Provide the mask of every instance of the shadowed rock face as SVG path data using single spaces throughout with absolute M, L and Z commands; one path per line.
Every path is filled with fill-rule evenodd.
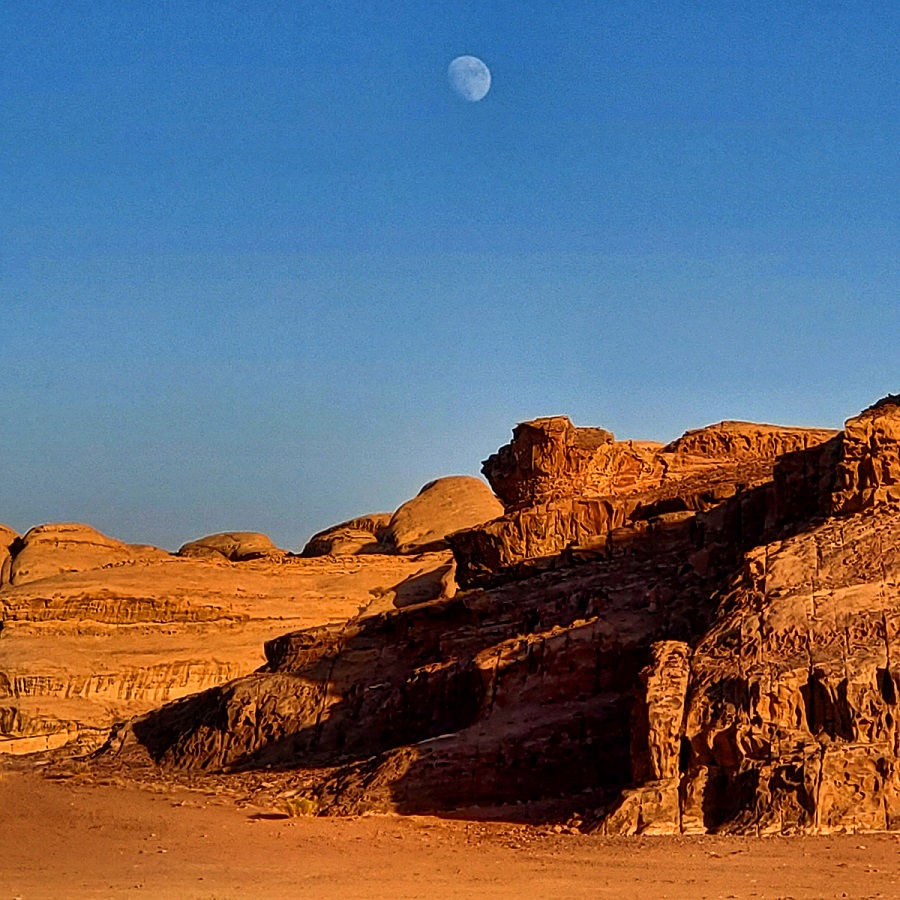
M 554 804 L 555 813 L 599 809 L 595 826 L 609 833 L 777 832 L 900 827 L 897 643 L 900 619 L 900 506 L 893 491 L 900 443 L 894 438 L 900 407 L 887 401 L 860 415 L 838 433 L 728 423 L 691 433 L 667 447 L 622 446 L 622 467 L 613 462 L 618 442 L 596 432 L 580 444 L 557 419 L 547 432 L 573 444 L 578 478 L 600 483 L 584 461 L 603 456 L 608 490 L 628 479 L 630 514 L 595 542 L 565 549 L 540 571 L 519 569 L 515 581 L 349 621 L 343 625 L 292 632 L 267 643 L 265 669 L 136 719 L 104 757 L 115 765 L 150 759 L 172 769 L 222 771 L 266 769 L 266 776 L 296 782 L 319 811 L 337 813 L 385 810 L 436 812 L 482 805 Z M 520 457 L 510 451 L 503 466 L 507 484 Z M 546 460 L 563 458 L 543 450 L 536 465 L 545 480 Z
M 601 825 L 609 833 L 670 833 L 715 831 L 749 833 L 849 830 L 897 830 L 900 826 L 900 736 L 897 723 L 898 663 L 900 656 L 900 497 L 896 489 L 900 472 L 900 407 L 892 396 L 847 422 L 835 457 L 833 491 L 822 504 L 837 516 L 782 540 L 774 540 L 745 554 L 743 566 L 723 594 L 715 622 L 693 649 L 685 643 L 677 653 L 690 659 L 690 679 L 680 678 L 681 664 L 657 646 L 644 680 L 665 684 L 664 691 L 646 691 L 635 722 L 635 779 L 639 783 Z M 672 754 L 671 731 L 654 724 L 679 704 L 684 710 L 679 771 L 648 768 L 641 763 L 650 755 Z

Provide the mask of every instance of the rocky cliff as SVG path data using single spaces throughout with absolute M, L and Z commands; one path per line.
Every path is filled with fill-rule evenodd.
M 834 468 L 833 491 L 823 499 L 833 516 L 799 533 L 766 543 L 745 554 L 742 567 L 723 592 L 713 625 L 696 644 L 667 642 L 653 646 L 650 665 L 642 672 L 645 688 L 637 708 L 633 757 L 636 786 L 601 826 L 611 833 L 732 831 L 754 833 L 900 829 L 900 737 L 897 730 L 900 641 L 900 398 L 890 397 L 846 423 Z
M 503 508 L 483 481 L 457 476 L 433 481 L 394 513 L 360 517 L 313 536 L 301 558 L 275 546 L 267 535 L 243 531 L 221 532 L 188 542 L 175 555 L 155 547 L 125 543 L 80 523 L 38 525 L 21 537 L 12 529 L 0 525 L 0 754 L 22 754 L 67 746 L 84 749 L 103 743 L 113 725 L 164 703 L 250 673 L 264 663 L 263 642 L 293 629 L 341 623 L 364 614 L 413 605 L 455 594 L 454 565 L 445 540 L 447 532 L 477 524 L 502 513 Z
M 773 832 L 896 828 L 900 822 L 896 664 L 900 610 L 899 405 L 889 397 L 835 432 L 729 422 L 692 432 L 666 446 L 616 441 L 602 429 L 576 430 L 564 419 L 545 419 L 517 427 L 512 444 L 486 462 L 486 475 L 508 507 L 502 519 L 526 544 L 507 542 L 497 520 L 451 538 L 458 564 L 489 585 L 330 626 L 288 633 L 266 643 L 266 665 L 256 673 L 158 709 L 121 730 L 97 764 L 144 766 L 245 778 L 265 771 L 259 791 L 300 798 L 305 809 L 334 813 L 389 809 L 427 813 L 489 806 L 503 815 L 577 816 L 606 833 Z M 576 531 L 566 509 L 605 509 L 584 532 Z M 464 550 L 487 545 L 507 556 L 473 560 Z
M 457 578 L 462 587 L 487 587 L 554 565 L 561 553 L 584 544 L 595 545 L 618 528 L 633 526 L 665 513 L 703 511 L 721 503 L 728 498 L 772 481 L 776 461 L 790 453 L 813 448 L 834 438 L 835 432 L 819 429 L 795 429 L 738 422 L 725 422 L 688 433 L 669 445 L 617 440 L 604 429 L 574 427 L 566 417 L 551 417 L 521 424 L 514 430 L 512 442 L 484 462 L 483 473 L 507 508 L 504 516 L 450 536 L 457 563 Z

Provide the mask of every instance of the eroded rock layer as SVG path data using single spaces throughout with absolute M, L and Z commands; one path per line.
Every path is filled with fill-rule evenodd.
M 12 571 L 20 576 L 0 589 L 0 753 L 28 753 L 73 744 L 87 748 L 102 742 L 113 725 L 159 705 L 252 672 L 264 663 L 263 642 L 291 629 L 347 619 L 359 614 L 430 599 L 442 595 L 452 563 L 448 551 L 415 559 L 385 556 L 371 561 L 291 558 L 273 548 L 266 536 L 241 533 L 218 535 L 184 559 L 158 550 L 125 545 L 81 525 L 33 528 L 24 541 L 12 541 Z
M 486 581 L 511 573 L 517 579 L 324 627 L 290 632 L 266 643 L 266 666 L 253 674 L 154 710 L 119 732 L 97 764 L 161 765 L 174 771 L 249 772 L 259 770 L 310 809 L 331 813 L 394 809 L 413 812 L 520 805 L 562 812 L 597 810 L 595 826 L 608 833 L 767 832 L 894 829 L 900 827 L 900 738 L 897 723 L 900 669 L 900 478 L 900 406 L 890 397 L 850 422 L 842 433 L 729 423 L 689 433 L 666 447 L 618 442 L 601 429 L 581 433 L 559 418 L 528 423 L 486 468 L 496 491 L 510 506 L 502 521 L 532 516 L 519 536 L 554 548 L 547 566 L 522 566 L 531 558 L 514 546 L 507 569 L 483 565 Z M 587 504 L 594 530 L 562 544 L 566 504 Z M 465 533 L 495 535 L 496 522 Z M 454 538 L 457 563 L 468 564 Z
M 783 540 L 772 541 L 745 554 L 743 568 L 724 593 L 715 622 L 692 651 L 686 644 L 678 652 L 690 660 L 690 679 L 675 678 L 664 647 L 657 647 L 644 679 L 666 684 L 662 692 L 645 691 L 635 719 L 634 776 L 638 784 L 601 826 L 610 833 L 735 831 L 754 833 L 900 829 L 900 737 L 897 730 L 900 647 L 900 500 L 896 491 L 900 469 L 900 408 L 892 397 L 848 422 L 841 441 L 830 504 L 837 517 Z M 649 756 L 672 755 L 674 737 L 680 745 L 678 769 L 647 767 L 641 763 Z M 678 730 L 661 729 L 653 723 L 679 704 L 685 711 Z

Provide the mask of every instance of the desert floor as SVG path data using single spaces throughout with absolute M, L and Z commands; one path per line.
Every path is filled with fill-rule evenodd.
M 811 838 L 608 838 L 554 833 L 546 828 L 421 817 L 368 817 L 356 819 L 282 818 L 209 795 L 164 787 L 154 791 L 130 785 L 48 780 L 27 772 L 0 773 L 0 899 L 157 897 L 162 898 L 383 898 L 543 898 L 895 898 L 900 897 L 900 839 L 889 835 L 845 835 Z

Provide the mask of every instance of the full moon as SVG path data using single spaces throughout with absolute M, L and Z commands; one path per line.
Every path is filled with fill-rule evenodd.
M 483 61 L 473 56 L 464 55 L 456 58 L 449 64 L 448 71 L 449 82 L 454 91 L 461 97 L 467 101 L 474 102 L 480 101 L 489 91 L 491 84 L 491 76 L 490 71 Z

